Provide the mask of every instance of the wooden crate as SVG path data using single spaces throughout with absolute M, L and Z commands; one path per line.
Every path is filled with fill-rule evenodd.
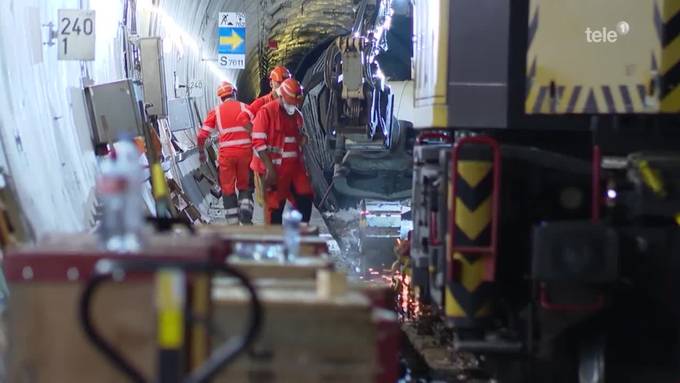
M 299 279 L 268 277 L 253 280 L 257 289 L 266 293 L 269 300 L 273 294 L 275 299 L 266 305 L 266 320 L 272 320 L 282 326 L 292 324 L 288 329 L 290 338 L 281 338 L 287 334 L 266 335 L 270 341 L 263 341 L 264 347 L 255 350 L 238 363 L 227 367 L 229 381 L 240 382 L 377 382 L 394 383 L 399 375 L 399 350 L 401 342 L 401 334 L 396 316 L 392 309 L 393 291 L 389 284 L 359 281 L 350 281 L 347 286 L 350 296 L 359 297 L 371 307 L 370 329 L 366 327 L 365 316 L 359 325 L 350 321 L 335 308 L 327 315 L 328 305 L 321 305 L 317 310 L 310 307 L 315 302 L 334 302 L 320 298 L 316 279 L 312 278 Z M 355 350 L 337 343 L 333 344 L 333 339 L 350 340 L 364 336 L 364 340 L 372 339 L 376 344 L 365 343 L 359 354 L 353 354 Z M 227 279 L 218 278 L 213 281 L 213 293 L 218 294 L 234 288 L 234 282 Z M 266 352 L 268 347 L 285 349 L 292 358 L 300 358 L 294 361 L 275 359 L 273 353 Z M 300 343 L 297 339 L 297 329 L 301 327 L 306 329 L 315 326 L 321 327 L 314 330 L 306 331 L 308 344 Z M 329 343 L 339 350 L 343 358 L 335 359 L 335 349 L 319 348 L 315 341 Z M 326 357 L 317 358 L 313 363 L 306 358 L 310 352 L 322 355 L 326 352 Z M 309 316 L 301 321 L 295 318 L 301 315 Z M 242 311 L 230 311 L 240 316 L 245 315 Z M 218 303 L 222 312 L 227 310 L 222 303 Z M 286 306 L 285 299 L 292 300 L 292 304 Z M 374 360 L 374 365 L 366 365 L 368 360 Z M 348 352 L 355 358 L 345 359 Z M 299 306 L 306 306 L 306 311 L 301 311 Z M 233 318 L 226 321 L 233 321 L 239 318 Z M 354 331 L 355 327 L 362 331 Z
M 88 341 L 78 320 L 78 307 L 84 283 L 91 275 L 97 261 L 103 258 L 178 259 L 209 259 L 214 253 L 216 244 L 193 238 L 153 237 L 143 254 L 113 254 L 98 251 L 93 237 L 77 235 L 50 238 L 38 246 L 8 252 L 3 266 L 11 289 L 8 311 L 8 322 L 10 349 L 8 353 L 8 382 L 54 383 L 93 382 L 111 383 L 123 382 L 128 379 L 112 367 Z M 98 330 L 140 371 L 152 382 L 156 374 L 156 362 L 157 358 L 153 293 L 153 283 L 149 274 L 136 276 L 122 283 L 107 283 L 98 290 L 93 301 L 93 320 Z M 196 339 L 187 338 L 191 343 Z
M 314 287 L 298 285 L 291 281 L 284 281 L 282 285 L 270 280 L 264 284 L 258 283 L 258 288 L 264 307 L 265 321 L 259 339 L 249 354 L 241 356 L 215 379 L 216 383 L 223 382 L 374 382 L 379 370 L 376 351 L 377 333 L 371 303 L 362 293 L 354 291 L 328 299 L 320 298 Z M 213 291 L 214 320 L 219 324 L 219 333 L 216 337 L 220 342 L 230 335 L 237 334 L 244 328 L 247 305 L 245 294 L 224 281 L 215 284 Z

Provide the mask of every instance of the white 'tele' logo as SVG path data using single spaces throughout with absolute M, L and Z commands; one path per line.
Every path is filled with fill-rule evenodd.
M 626 21 L 620 21 L 616 26 L 615 30 L 607 29 L 609 28 L 604 27 L 600 29 L 591 29 L 589 26 L 585 31 L 587 43 L 613 43 L 617 41 L 620 35 L 623 36 L 627 35 L 630 31 L 631 27 Z

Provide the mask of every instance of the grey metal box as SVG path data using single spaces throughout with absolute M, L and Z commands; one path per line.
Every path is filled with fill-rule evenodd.
M 149 115 L 155 115 L 161 118 L 167 117 L 168 111 L 164 64 L 163 64 L 162 41 L 159 37 L 139 38 L 139 43 L 144 100 L 145 104 L 153 105 L 146 110 Z
M 450 125 L 455 127 L 472 128 L 504 128 L 508 126 L 507 116 L 508 104 L 508 85 L 510 0 L 465 0 L 450 2 L 449 78 L 448 82 Z M 480 20 L 472 23 L 471 20 Z
M 171 131 L 180 131 L 194 128 L 194 121 L 192 115 L 192 109 L 188 99 L 184 98 L 176 98 L 168 100 L 168 118 Z
M 138 101 L 138 93 L 132 81 L 128 79 L 85 87 L 86 98 L 89 109 L 91 122 L 93 132 L 92 137 L 94 145 L 116 142 L 121 134 L 126 134 L 134 136 L 139 136 L 143 134 L 143 121 Z

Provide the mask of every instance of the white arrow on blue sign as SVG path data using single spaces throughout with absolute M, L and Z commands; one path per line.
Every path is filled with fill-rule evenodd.
M 244 13 L 232 12 L 222 12 L 219 14 L 218 31 L 218 59 L 219 65 L 228 69 L 245 69 L 246 40 L 246 19 Z

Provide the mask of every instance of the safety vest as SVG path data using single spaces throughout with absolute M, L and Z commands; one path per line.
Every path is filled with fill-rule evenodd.
M 302 126 L 302 117 L 298 111 L 292 116 L 287 115 L 281 108 L 278 101 L 272 101 L 264 106 L 260 110 L 253 123 L 253 148 L 256 154 L 253 158 L 251 167 L 255 172 L 264 173 L 265 167 L 257 154 L 266 150 L 273 164 L 278 167 L 284 164 L 294 164 L 296 165 L 300 163 L 300 153 L 299 140 L 301 135 L 300 130 Z
M 220 152 L 240 151 L 251 150 L 252 146 L 250 135 L 245 126 L 253 116 L 246 104 L 233 100 L 229 100 L 217 106 L 214 110 L 214 127 L 210 115 L 201 129 L 206 133 L 199 133 L 199 136 L 208 136 L 214 128 L 217 128 L 219 133 L 219 144 Z

